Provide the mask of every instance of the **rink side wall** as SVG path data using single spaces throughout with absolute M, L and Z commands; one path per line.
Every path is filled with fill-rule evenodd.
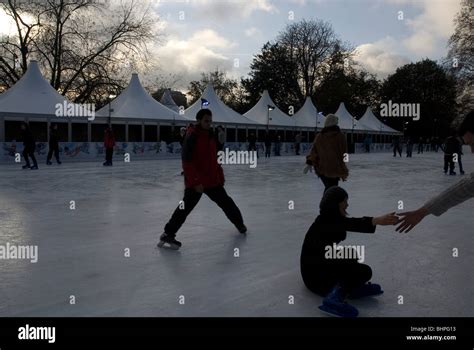
M 137 159 L 156 159 L 179 158 L 181 154 L 181 145 L 177 142 L 170 143 L 162 142 L 117 142 L 114 151 L 114 159 L 118 161 L 125 158 L 128 153 L 130 160 Z M 103 142 L 60 142 L 60 159 L 66 161 L 73 161 L 102 160 L 106 157 Z M 5 163 L 15 162 L 16 155 L 22 153 L 24 148 L 22 142 L 2 142 L 2 148 L 0 151 L 0 162 Z M 45 162 L 48 151 L 48 142 L 37 142 L 35 155 L 40 162 Z M 281 142 L 280 155 L 285 156 L 295 155 L 295 144 L 291 142 Z M 387 143 L 373 143 L 371 146 L 371 152 L 387 152 L 391 150 L 391 144 Z M 224 145 L 231 150 L 247 150 L 249 143 L 241 142 L 229 142 Z M 300 155 L 305 155 L 309 153 L 313 143 L 301 143 L 300 150 Z M 356 153 L 363 153 L 365 150 L 363 143 L 356 143 Z M 259 142 L 257 144 L 259 155 L 263 156 L 265 148 L 263 143 Z M 272 147 L 272 157 L 275 153 L 275 145 L 273 142 Z

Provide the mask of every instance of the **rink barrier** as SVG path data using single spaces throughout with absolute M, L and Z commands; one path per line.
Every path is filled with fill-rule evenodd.
M 180 157 L 181 151 L 181 145 L 177 142 L 170 143 L 160 142 L 118 142 L 114 148 L 114 157 L 116 160 L 128 153 L 131 159 L 155 159 L 176 158 Z M 99 160 L 105 158 L 105 150 L 102 142 L 60 142 L 59 146 L 60 158 L 66 160 Z M 0 161 L 4 163 L 15 162 L 15 154 L 23 152 L 24 147 L 21 142 L 3 142 L 0 157 Z M 41 161 L 46 159 L 49 148 L 47 142 L 37 142 L 36 147 L 35 156 Z M 295 143 L 282 142 L 280 148 L 280 155 L 284 156 L 295 155 Z M 225 143 L 225 147 L 232 151 L 243 150 L 248 150 L 248 143 L 233 142 Z M 386 152 L 391 150 L 391 144 L 371 144 L 371 152 Z M 300 148 L 300 155 L 305 155 L 309 153 L 313 143 L 301 143 Z M 257 147 L 258 153 L 263 156 L 265 150 L 264 143 L 257 142 Z M 357 143 L 355 149 L 356 153 L 361 153 L 365 152 L 365 146 L 361 143 Z M 271 156 L 275 155 L 275 145 L 273 142 Z

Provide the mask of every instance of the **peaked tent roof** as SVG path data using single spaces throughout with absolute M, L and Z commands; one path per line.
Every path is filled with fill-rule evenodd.
M 202 94 L 200 98 L 196 101 L 189 107 L 185 111 L 184 116 L 189 120 L 194 120 L 197 113 L 201 108 L 201 98 L 206 99 L 209 103 L 208 108 L 212 111 L 213 117 L 213 121 L 218 123 L 241 124 L 248 124 L 252 125 L 256 123 L 238 113 L 229 107 L 223 102 L 220 100 L 211 84 L 208 84 Z
M 271 99 L 267 90 L 264 91 L 258 103 L 243 115 L 257 123 L 265 125 L 269 124 L 273 126 L 295 126 L 295 120 L 287 115 L 278 108 Z M 268 105 L 276 107 L 268 113 Z
M 366 111 L 360 120 L 362 122 L 366 125 L 377 131 L 382 132 L 387 132 L 398 133 L 400 132 L 388 126 L 383 123 L 373 114 L 373 113 L 369 106 L 366 110 Z
M 178 113 L 166 107 L 154 99 L 142 86 L 137 73 L 133 73 L 129 84 L 125 90 L 111 102 L 110 106 L 113 110 L 112 115 L 111 113 L 112 118 L 123 118 L 146 119 L 174 121 L 188 122 L 185 118 Z M 109 106 L 108 104 L 95 113 L 98 116 L 104 117 L 109 115 Z
M 354 130 L 361 131 L 373 131 L 370 129 L 367 130 L 367 127 L 362 124 L 364 123 L 359 123 L 347 110 L 345 106 L 344 102 L 341 102 L 338 109 L 334 114 L 336 114 L 339 118 L 339 122 L 338 124 L 341 129 L 348 130 L 352 130 L 352 129 L 354 125 Z
M 175 102 L 172 96 L 171 91 L 170 89 L 166 89 L 163 94 L 160 100 L 160 104 L 161 103 L 168 108 L 178 113 L 179 113 L 179 108 L 177 104 Z
M 325 117 L 322 114 L 318 113 L 317 109 L 312 102 L 311 97 L 307 96 L 304 104 L 301 108 L 293 117 L 296 123 L 296 126 L 301 127 L 309 127 L 316 128 L 316 120 L 318 128 L 323 128 L 324 126 Z
M 56 116 L 56 104 L 64 105 L 64 103 L 73 104 L 68 99 L 56 91 L 42 75 L 37 61 L 31 59 L 26 72 L 9 90 L 0 94 L 0 113 L 36 115 L 47 116 Z

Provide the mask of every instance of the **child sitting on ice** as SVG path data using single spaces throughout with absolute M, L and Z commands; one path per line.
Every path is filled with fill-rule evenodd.
M 303 280 L 308 289 L 320 295 L 324 296 L 323 303 L 319 308 L 324 311 L 343 317 L 354 317 L 358 316 L 358 310 L 345 302 L 346 297 L 356 298 L 384 293 L 379 285 L 368 282 L 372 276 L 372 269 L 367 265 L 359 263 L 354 251 L 346 257 L 334 256 L 337 254 L 328 254 L 330 250 L 346 238 L 347 231 L 374 233 L 377 225 L 395 225 L 400 219 L 393 213 L 377 217 L 348 218 L 346 210 L 348 206 L 348 195 L 345 190 L 337 186 L 332 186 L 324 194 L 320 203 L 320 214 L 316 219 L 307 232 L 303 245 L 301 255 L 301 272 Z

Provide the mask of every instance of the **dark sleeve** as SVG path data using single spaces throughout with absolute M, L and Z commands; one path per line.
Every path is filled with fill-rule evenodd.
M 194 165 L 193 158 L 195 147 L 196 147 L 197 137 L 194 133 L 190 133 L 192 134 L 186 136 L 183 143 L 182 154 L 182 163 L 184 174 L 186 178 L 190 183 L 192 187 L 196 186 L 202 183 L 199 178 L 198 173 Z
M 372 224 L 372 217 L 364 217 L 360 218 L 345 218 L 343 219 L 344 225 L 345 230 L 348 231 L 357 232 L 370 233 L 374 233 L 376 228 L 377 227 Z

